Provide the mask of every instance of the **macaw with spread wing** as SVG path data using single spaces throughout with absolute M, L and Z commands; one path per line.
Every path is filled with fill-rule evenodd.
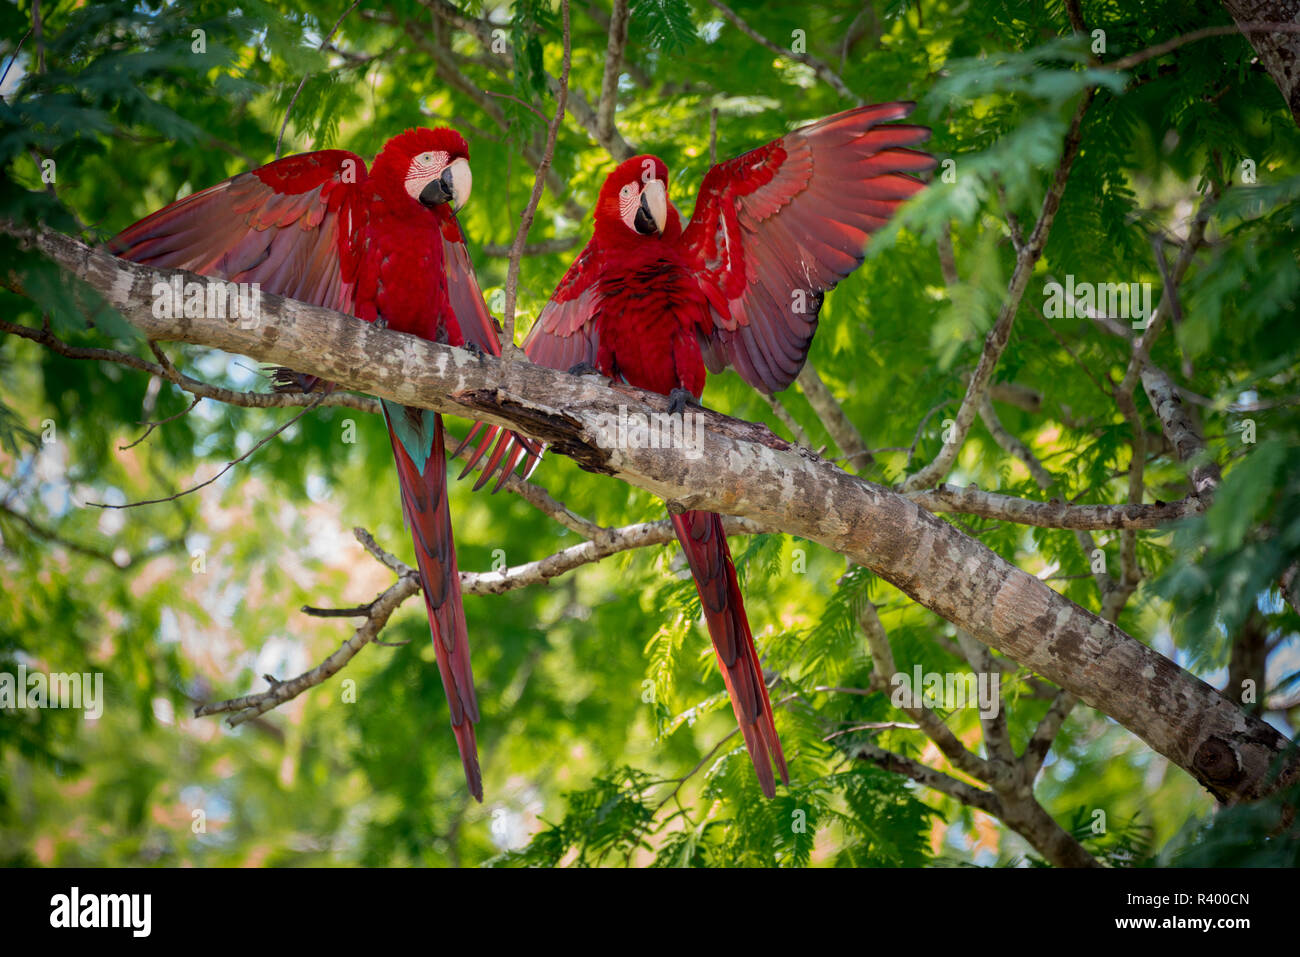
M 716 373 L 730 363 L 749 384 L 767 394 L 786 388 L 803 368 L 824 295 L 861 263 L 869 235 L 883 226 L 903 202 L 924 188 L 911 174 L 933 169 L 934 157 L 911 148 L 928 138 L 928 128 L 891 122 L 909 116 L 914 104 L 897 102 L 852 109 L 804 127 L 707 171 L 691 219 L 685 229 L 667 193 L 668 170 L 657 156 L 637 156 L 619 165 L 604 183 L 595 208 L 593 236 L 566 273 L 527 336 L 524 349 L 533 362 L 558 369 L 597 372 L 673 398 L 674 409 L 702 395 L 707 369 Z M 699 510 L 671 516 L 700 594 L 703 611 L 733 707 L 764 794 L 775 795 L 774 762 L 784 783 L 789 780 L 764 676 L 754 644 L 720 516 Z M 475 488 L 501 468 L 503 479 L 531 450 L 506 434 L 496 445 Z M 499 430 L 490 427 L 471 456 L 463 476 L 483 457 Z M 483 426 L 476 426 L 457 453 L 469 446 Z
M 389 139 L 368 171 L 361 157 L 344 150 L 325 150 L 287 157 L 181 199 L 127 228 L 109 243 L 113 254 L 150 266 L 182 269 L 235 282 L 259 283 L 262 291 L 336 310 L 432 341 L 457 346 L 470 345 L 495 356 L 500 354 L 497 327 L 485 308 L 455 212 L 468 200 L 472 182 L 466 142 L 455 130 L 417 128 Z M 440 673 L 469 790 L 481 803 L 482 787 L 474 727 L 479 720 L 448 502 L 442 416 L 386 401 L 382 403 L 397 467 L 405 520 L 413 534 L 418 567 Z M 279 380 L 309 389 L 325 386 L 314 379 L 282 371 Z M 534 449 L 529 439 L 514 436 L 518 448 Z

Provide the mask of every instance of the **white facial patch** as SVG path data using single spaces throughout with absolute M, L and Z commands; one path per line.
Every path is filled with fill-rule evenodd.
M 427 151 L 413 158 L 404 181 L 405 189 L 411 197 L 418 200 L 421 193 L 428 184 L 439 177 L 450 161 L 450 154 L 445 151 Z
M 635 183 L 628 183 L 621 188 L 619 195 L 619 216 L 629 228 L 635 231 L 635 218 L 639 209 L 640 199 L 640 190 Z

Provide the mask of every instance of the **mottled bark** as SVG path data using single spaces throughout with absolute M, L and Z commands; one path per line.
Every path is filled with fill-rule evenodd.
M 1300 125 L 1300 33 L 1267 33 L 1247 32 L 1246 36 L 1280 91 L 1295 121 Z M 1224 0 L 1224 6 L 1239 25 L 1251 23 L 1295 23 L 1300 15 L 1300 0 Z

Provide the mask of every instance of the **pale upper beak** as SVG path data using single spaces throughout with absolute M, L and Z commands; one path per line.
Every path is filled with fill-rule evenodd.
M 446 167 L 440 176 L 429 182 L 420 193 L 419 200 L 423 205 L 431 207 L 450 202 L 454 212 L 458 212 L 468 200 L 472 187 L 472 175 L 468 161 L 459 157 Z
M 639 208 L 634 221 L 635 230 L 643 235 L 662 234 L 666 225 L 668 204 L 666 188 L 662 181 L 655 179 L 646 183 L 641 193 Z

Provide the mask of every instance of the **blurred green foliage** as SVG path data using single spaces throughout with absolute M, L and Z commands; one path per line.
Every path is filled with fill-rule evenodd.
M 348 534 L 358 524 L 410 561 L 383 423 L 342 408 L 317 409 L 210 487 L 168 503 L 117 511 L 88 507 L 162 496 L 205 480 L 294 413 L 203 403 L 121 365 L 70 359 L 10 334 L 0 349 L 0 669 L 103 672 L 107 704 L 98 722 L 67 710 L 5 711 L 0 720 L 0 861 L 9 864 L 307 864 L 772 866 L 1042 863 L 1022 838 L 989 817 L 849 756 L 862 740 L 943 769 L 942 759 L 881 693 L 863 694 L 872 673 L 857 614 L 867 600 L 879 605 L 900 669 L 961 673 L 951 626 L 825 548 L 783 535 L 732 541 L 760 651 L 779 680 L 772 690 L 793 783 L 765 802 L 739 739 L 691 584 L 675 547 L 629 551 L 539 587 L 465 601 L 483 719 L 478 732 L 488 802 L 467 798 L 420 601 L 405 604 L 376 645 L 324 685 L 238 730 L 191 714 L 196 703 L 242 694 L 311 667 L 350 633 L 347 622 L 304 617 L 299 606 L 366 603 L 392 580 Z M 1097 68 L 1059 3 L 731 3 L 753 29 L 784 47 L 797 35 L 865 101 L 913 99 L 949 171 L 874 244 L 867 262 L 828 297 L 811 359 L 877 454 L 865 477 L 891 484 L 936 454 L 1015 265 L 1006 214 L 1033 225 L 1082 90 L 1099 85 L 1057 220 L 997 376 L 1042 395 L 1038 410 L 998 404 L 1003 423 L 1041 458 L 1055 480 L 1047 494 L 1086 504 L 1124 501 L 1130 433 L 1109 392 L 1128 364 L 1129 344 L 1085 318 L 1044 320 L 1040 288 L 1051 278 L 1161 284 L 1150 237 L 1172 246 L 1211 183 L 1225 191 L 1181 292 L 1182 320 L 1158 340 L 1152 357 L 1191 394 L 1225 484 L 1208 515 L 1140 540 L 1144 581 L 1119 624 L 1221 687 L 1233 637 L 1254 610 L 1270 634 L 1269 694 L 1297 699 L 1297 621 L 1276 585 L 1300 552 L 1300 396 L 1295 329 L 1300 133 L 1243 37 L 1208 38 L 1124 74 Z M 488 300 L 504 284 L 506 261 L 481 249 L 509 243 L 532 182 L 536 153 L 560 60 L 560 11 L 548 0 L 462 3 L 455 16 L 492 19 L 514 68 L 435 0 L 404 0 L 352 10 L 325 51 L 317 49 L 345 7 L 312 0 L 276 2 L 43 2 L 38 36 L 26 1 L 0 6 L 6 78 L 0 86 L 0 216 L 100 240 L 177 197 L 269 161 L 294 90 L 285 151 L 341 146 L 368 156 L 411 125 L 455 125 L 469 138 L 477 190 L 462 216 Z M 848 105 L 806 65 L 759 46 L 703 0 L 634 0 L 617 119 L 623 137 L 667 160 L 684 214 L 708 166 L 712 110 L 722 159 Z M 1080 706 L 1059 735 L 1036 792 L 1054 818 L 1107 863 L 1295 863 L 1295 836 L 1270 830 L 1269 807 L 1220 813 L 1193 781 L 1108 719 Z M 0 291 L 0 316 L 83 346 L 116 347 L 150 359 L 147 345 L 91 294 L 3 236 L 0 257 L 27 296 Z M 520 500 L 456 487 L 452 503 L 462 570 L 534 561 L 578 539 Z M 1072 533 L 955 517 L 962 529 L 1090 610 L 1100 608 L 1089 559 Z M 1228 16 L 1210 0 L 1083 0 L 1110 60 Z M 570 117 L 530 240 L 587 236 L 565 203 L 588 210 L 612 162 Z M 559 499 L 604 525 L 662 518 L 661 502 L 551 456 L 535 476 Z M 1045 494 L 977 422 L 950 480 L 1033 499 Z M 599 99 L 609 14 L 599 4 L 574 4 L 572 88 Z M 166 349 L 185 372 L 234 389 L 267 388 L 251 361 L 185 346 Z M 535 315 L 574 254 L 529 255 L 520 282 L 521 325 Z M 767 404 L 730 372 L 710 381 L 711 406 L 784 432 Z M 1012 742 L 1021 749 L 1048 706 L 1019 671 L 1003 683 Z M 1188 470 L 1153 438 L 1146 500 L 1181 498 Z M 817 447 L 834 444 L 802 394 L 781 396 Z M 945 291 L 933 237 L 950 228 L 961 284 Z M 974 710 L 944 713 L 967 747 L 982 746 Z M 1119 535 L 1096 535 L 1111 569 L 1119 568 Z M 1268 715 L 1290 734 L 1296 711 Z

